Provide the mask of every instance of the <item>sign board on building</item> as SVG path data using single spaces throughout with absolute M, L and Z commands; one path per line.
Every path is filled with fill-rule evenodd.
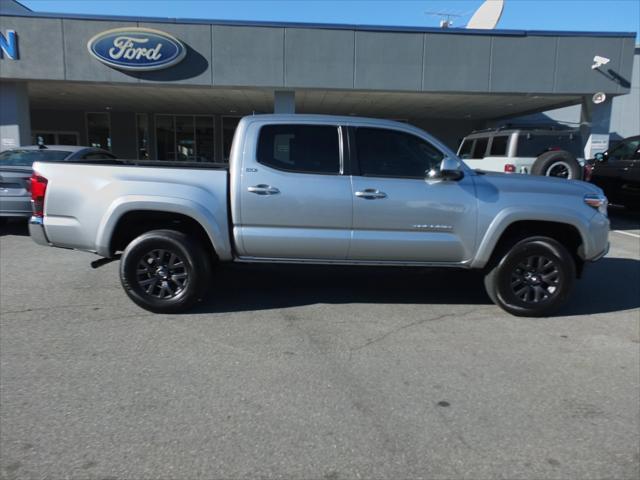
M 186 54 L 186 48 L 180 40 L 167 33 L 152 29 L 136 27 L 129 28 L 119 28 L 101 32 L 90 39 L 87 44 L 87 48 L 91 55 L 101 62 L 114 68 L 132 71 L 148 71 L 168 68 L 182 61 Z
M 6 30 L 6 33 L 4 34 L 0 31 L 0 58 L 4 58 L 5 54 L 9 58 L 13 60 L 19 60 L 18 42 L 18 38 L 17 33 L 13 30 Z

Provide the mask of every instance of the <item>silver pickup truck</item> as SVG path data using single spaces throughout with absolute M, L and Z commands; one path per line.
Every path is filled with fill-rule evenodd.
M 487 294 L 494 302 L 513 315 L 546 316 L 562 305 L 586 262 L 598 260 L 608 252 L 607 200 L 599 188 L 581 181 L 542 177 L 505 175 L 472 170 L 441 142 L 411 125 L 384 120 L 318 115 L 258 115 L 241 119 L 233 141 L 229 165 L 106 160 L 100 164 L 36 162 L 31 186 L 33 210 L 29 232 L 38 244 L 90 251 L 110 260 L 121 256 L 120 277 L 124 290 L 135 303 L 153 312 L 178 312 L 186 309 L 206 294 L 216 262 L 256 262 L 445 267 L 484 269 Z

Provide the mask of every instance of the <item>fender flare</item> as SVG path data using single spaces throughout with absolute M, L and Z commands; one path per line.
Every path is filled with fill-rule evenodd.
M 110 243 L 116 226 L 122 217 L 128 212 L 142 210 L 175 213 L 190 217 L 201 225 L 207 234 L 219 259 L 223 261 L 231 259 L 231 250 L 227 230 L 227 225 L 220 225 L 213 212 L 208 208 L 199 203 L 182 198 L 163 196 L 149 196 L 127 195 L 114 200 L 101 218 L 96 237 L 97 254 L 106 257 L 111 256 Z M 223 219 L 227 222 L 227 215 L 225 210 Z
M 588 219 L 583 219 L 575 215 L 575 211 L 559 207 L 552 212 L 542 212 L 534 208 L 520 207 L 512 207 L 501 211 L 493 220 L 486 231 L 480 242 L 475 256 L 471 263 L 471 268 L 484 268 L 489 261 L 494 250 L 502 236 L 509 226 L 520 221 L 537 221 L 550 222 L 568 225 L 574 227 L 578 232 L 582 241 L 582 252 L 587 251 L 591 251 L 591 243 L 589 235 L 589 230 Z

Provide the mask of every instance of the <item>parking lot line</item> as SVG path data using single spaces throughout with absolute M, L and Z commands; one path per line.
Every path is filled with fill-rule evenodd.
M 613 230 L 613 232 L 618 233 L 636 238 L 640 238 L 640 235 L 628 232 L 617 230 Z

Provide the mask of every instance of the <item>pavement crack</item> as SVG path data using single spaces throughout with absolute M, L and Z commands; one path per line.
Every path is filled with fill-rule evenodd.
M 353 353 L 368 347 L 373 344 L 380 342 L 393 335 L 403 330 L 419 326 L 425 323 L 441 320 L 441 319 L 454 316 L 461 317 L 468 315 L 477 311 L 477 309 L 473 309 L 462 313 L 449 313 L 440 315 L 436 317 L 423 319 L 412 322 L 390 330 L 383 334 L 368 340 L 368 341 L 361 345 L 350 349 L 350 358 Z
M 46 307 L 41 307 L 29 308 L 21 310 L 5 311 L 1 311 L 0 313 L 5 314 L 15 314 L 22 313 L 39 311 L 60 310 L 72 308 L 76 308 L 97 307 L 103 308 L 106 306 L 102 304 L 81 304 L 77 305 L 62 305 Z

